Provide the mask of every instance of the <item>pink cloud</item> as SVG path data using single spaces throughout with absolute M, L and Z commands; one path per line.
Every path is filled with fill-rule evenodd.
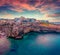
M 8 4 L 14 7 L 15 8 L 10 8 L 10 9 L 15 11 L 19 11 L 19 8 L 21 12 L 23 9 L 30 10 L 36 10 L 37 8 L 36 7 L 43 4 L 46 0 L 42 1 L 43 0 L 35 0 L 36 2 L 34 6 L 31 5 L 27 3 L 29 1 L 30 3 L 30 0 L 1 0 L 0 2 L 0 6 L 3 6 L 4 4 Z M 22 9 L 21 10 L 21 8 L 22 8 Z
M 23 11 L 23 9 L 30 10 L 34 10 L 37 9 L 33 6 L 26 3 L 27 1 L 28 0 L 24 0 L 22 4 L 21 1 L 22 3 L 22 0 L 18 1 L 20 0 L 12 0 L 12 3 L 9 4 L 14 7 L 9 9 L 11 9 L 11 10 L 19 12 Z
M 60 0 L 57 0 L 57 2 L 60 2 Z
M 5 0 L 0 0 L 0 6 L 4 5 L 5 4 Z
M 46 14 L 44 13 L 48 13 L 52 11 L 53 10 L 60 9 L 60 7 L 53 3 L 49 4 L 47 4 L 42 6 L 38 9 L 40 12 Z
M 36 5 L 32 5 L 26 2 L 30 1 L 32 0 L 0 0 L 0 6 L 3 6 L 4 4 L 8 4 L 13 7 L 9 8 L 9 9 L 14 11 L 21 12 L 25 9 L 31 11 L 32 10 L 36 10 L 36 9 L 43 13 L 49 12 L 49 10 L 54 10 L 58 8 L 60 8 L 60 7 L 56 5 L 53 1 L 54 0 L 34 0 L 36 1 L 35 4 Z M 60 0 L 56 0 L 59 2 L 60 2 Z M 47 3 L 46 4 L 46 2 L 47 2 Z M 44 4 L 44 5 L 43 6 L 43 4 Z M 38 7 L 39 6 L 41 7 Z M 37 7 L 39 8 L 36 8 Z
M 47 0 L 36 0 L 35 7 L 43 5 L 46 1 Z
M 11 8 L 9 9 L 17 12 L 22 12 L 24 11 L 20 8 L 13 7 L 15 8 Z
M 56 13 L 54 14 L 48 14 L 45 16 L 50 17 L 59 17 L 60 15 L 60 14 Z

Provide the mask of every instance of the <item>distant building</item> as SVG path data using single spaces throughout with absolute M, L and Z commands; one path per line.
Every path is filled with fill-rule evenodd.
M 16 23 L 17 22 L 21 22 L 26 19 L 25 17 L 21 16 L 20 18 L 16 18 L 14 19 Z
M 47 20 L 40 20 L 40 22 L 45 23 L 49 23 L 49 21 Z
M 21 16 L 20 18 L 16 18 L 14 19 L 16 23 L 17 22 L 24 22 L 22 23 L 31 22 L 35 22 L 37 20 L 33 18 L 26 18 Z
M 7 22 L 7 19 L 0 18 L 0 24 L 5 24 L 3 23 Z
M 15 18 L 14 20 L 16 23 L 19 19 L 20 18 Z
M 37 19 L 31 18 L 27 18 L 28 22 L 35 22 L 36 20 Z

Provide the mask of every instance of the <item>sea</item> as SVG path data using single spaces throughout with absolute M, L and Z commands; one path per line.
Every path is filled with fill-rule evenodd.
M 35 32 L 31 32 L 23 36 L 23 39 L 16 40 L 14 39 L 9 38 L 9 40 L 11 43 L 11 45 L 9 51 L 8 50 L 7 54 L 4 55 L 60 55 L 60 34 L 56 33 L 39 33 Z

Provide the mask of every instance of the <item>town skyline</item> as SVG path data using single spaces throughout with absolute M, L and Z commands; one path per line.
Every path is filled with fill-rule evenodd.
M 18 17 L 15 17 L 11 19 L 12 18 L 0 18 L 0 20 L 10 20 L 21 19 L 22 17 L 26 19 L 34 19 L 42 21 L 54 22 L 56 23 L 56 22 L 60 24 L 60 21 L 50 21 L 46 19 L 45 20 L 43 19 L 38 19 L 31 17 L 27 17 L 22 16 Z

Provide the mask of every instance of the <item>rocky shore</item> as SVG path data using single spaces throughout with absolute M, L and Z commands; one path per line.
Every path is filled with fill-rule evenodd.
M 24 36 L 25 34 L 33 31 L 33 32 L 46 33 L 60 33 L 60 25 L 53 24 L 45 22 L 41 22 L 37 20 L 33 22 L 27 22 L 29 21 L 25 22 L 26 20 L 24 18 L 24 21 L 18 22 L 6 22 L 2 24 L 0 24 L 0 31 L 5 33 L 7 37 L 13 38 L 16 39 L 22 39 L 23 38 L 23 34 Z
M 10 25 L 11 26 L 7 25 L 8 26 L 4 25 L 6 26 L 3 25 L 1 26 L 0 27 L 2 27 L 1 30 L 1 31 L 6 33 L 6 36 L 11 38 L 18 39 L 22 39 L 24 34 L 28 33 L 33 31 L 33 32 L 46 33 L 60 33 L 60 28 L 59 27 L 55 25 L 57 27 L 52 26 L 54 27 L 50 26 L 52 27 L 46 26 L 36 26 L 38 25 L 35 26 L 31 25 L 33 26 L 28 25 L 30 26 L 21 26 L 23 27 L 19 26 L 16 26 L 12 25 L 14 26 Z

